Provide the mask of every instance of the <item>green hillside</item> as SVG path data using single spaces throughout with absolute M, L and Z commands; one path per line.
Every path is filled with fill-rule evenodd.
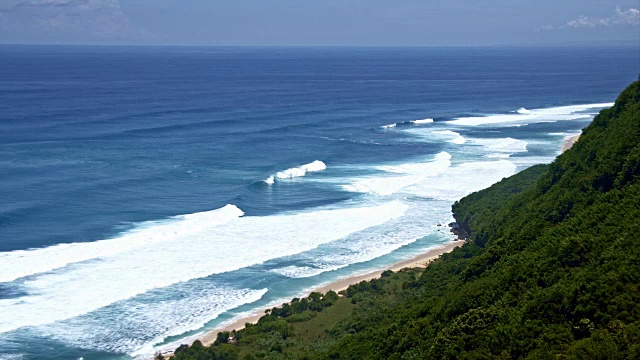
M 483 359 L 487 358 L 576 359 L 640 359 L 640 82 L 635 82 L 622 93 L 612 108 L 602 111 L 585 130 L 577 144 L 549 165 L 535 166 L 479 192 L 466 197 L 453 205 L 454 216 L 462 232 L 469 235 L 465 245 L 443 256 L 425 269 L 408 269 L 399 273 L 386 272 L 382 278 L 350 287 L 342 296 L 313 294 L 309 299 L 296 299 L 292 304 L 271 311 L 256 324 L 236 333 L 232 342 L 222 333 L 217 345 L 207 348 L 198 343 L 190 347 L 183 346 L 176 351 L 176 359 Z

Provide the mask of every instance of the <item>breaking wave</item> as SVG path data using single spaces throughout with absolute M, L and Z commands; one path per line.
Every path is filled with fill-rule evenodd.
M 415 124 L 424 124 L 433 123 L 434 121 L 433 119 L 429 118 L 425 119 L 418 120 L 410 121 Z
M 390 124 L 381 126 L 381 128 L 386 129 L 395 128 L 399 126 L 420 125 L 428 124 L 434 122 L 434 120 L 430 118 L 425 118 L 427 119 L 422 119 L 403 122 Z
M 297 167 L 287 169 L 283 171 L 278 172 L 268 177 L 268 178 L 263 181 L 269 185 L 273 185 L 277 179 L 282 180 L 305 176 L 308 172 L 317 172 L 321 171 L 326 170 L 327 167 L 325 163 L 319 160 L 317 160 L 310 163 Z

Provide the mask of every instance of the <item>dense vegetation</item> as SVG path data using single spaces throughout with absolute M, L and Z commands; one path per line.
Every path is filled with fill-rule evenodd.
M 547 166 L 536 166 L 454 203 L 453 210 L 461 232 L 469 235 L 465 245 L 433 262 L 427 269 L 408 269 L 399 273 L 386 272 L 382 278 L 352 286 L 340 298 L 334 293 L 312 296 L 269 312 L 256 324 L 234 334 L 222 334 L 214 346 L 207 348 L 198 343 L 176 350 L 176 359 L 482 359 L 486 358 L 579 359 L 640 359 L 640 82 L 635 82 L 621 94 L 614 107 L 601 112 L 585 130 L 576 145 Z

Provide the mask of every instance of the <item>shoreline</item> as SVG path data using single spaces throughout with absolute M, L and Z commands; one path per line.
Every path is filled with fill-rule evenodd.
M 397 272 L 405 268 L 424 268 L 432 261 L 460 246 L 464 244 L 464 241 L 456 238 L 451 241 L 443 245 L 431 249 L 425 252 L 408 259 L 393 264 L 385 268 L 379 269 L 362 274 L 357 274 L 333 281 L 329 283 L 314 288 L 301 297 L 307 296 L 312 292 L 325 293 L 332 290 L 338 293 L 346 289 L 350 286 L 361 282 L 380 278 L 382 273 L 388 270 Z M 277 307 L 290 302 L 286 301 L 281 304 L 274 305 L 270 307 L 260 308 L 250 313 L 240 317 L 226 324 L 196 335 L 183 339 L 185 343 L 190 345 L 197 340 L 201 341 L 204 346 L 212 346 L 219 332 L 228 331 L 238 331 L 244 328 L 247 323 L 253 324 L 257 323 L 260 318 L 265 315 L 265 311 L 273 307 Z M 563 141 L 561 149 L 562 153 L 568 150 L 577 142 L 582 133 L 578 134 L 566 136 Z M 165 356 L 172 356 L 176 346 L 172 348 L 159 351 Z
M 445 244 L 431 249 L 412 258 L 398 262 L 386 268 L 374 270 L 363 274 L 359 274 L 336 280 L 324 285 L 315 288 L 307 293 L 316 292 L 325 293 L 331 290 L 338 292 L 345 290 L 350 286 L 357 283 L 374 279 L 379 278 L 384 271 L 391 270 L 395 272 L 405 268 L 425 268 L 432 261 L 460 246 L 464 245 L 464 240 L 455 239 Z M 216 339 L 219 332 L 226 331 L 240 330 L 244 328 L 246 323 L 255 324 L 264 315 L 266 310 L 270 308 L 261 308 L 252 313 L 237 319 L 227 325 L 221 326 L 190 338 L 184 339 L 186 343 L 191 344 L 197 340 L 200 340 L 204 346 L 211 346 Z M 170 350 L 168 349 L 160 352 L 165 356 L 172 356 L 175 348 Z
M 562 152 L 564 152 L 571 148 L 578 140 L 581 135 L 582 134 L 576 134 L 578 135 L 573 135 L 565 137 L 563 141 L 562 148 Z

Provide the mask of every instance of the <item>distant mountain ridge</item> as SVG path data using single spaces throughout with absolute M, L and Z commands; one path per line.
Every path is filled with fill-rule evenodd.
M 198 342 L 190 347 L 184 346 L 176 351 L 176 359 L 511 359 L 639 359 L 640 352 L 640 82 L 635 82 L 622 92 L 613 107 L 602 111 L 584 131 L 578 142 L 549 165 L 534 166 L 479 192 L 469 195 L 452 206 L 458 228 L 467 238 L 465 245 L 443 256 L 425 269 L 409 269 L 398 273 L 386 272 L 382 278 L 352 286 L 339 297 L 332 293 L 323 296 L 316 294 L 271 311 L 256 324 L 233 334 L 221 334 L 215 346 L 205 347 Z

